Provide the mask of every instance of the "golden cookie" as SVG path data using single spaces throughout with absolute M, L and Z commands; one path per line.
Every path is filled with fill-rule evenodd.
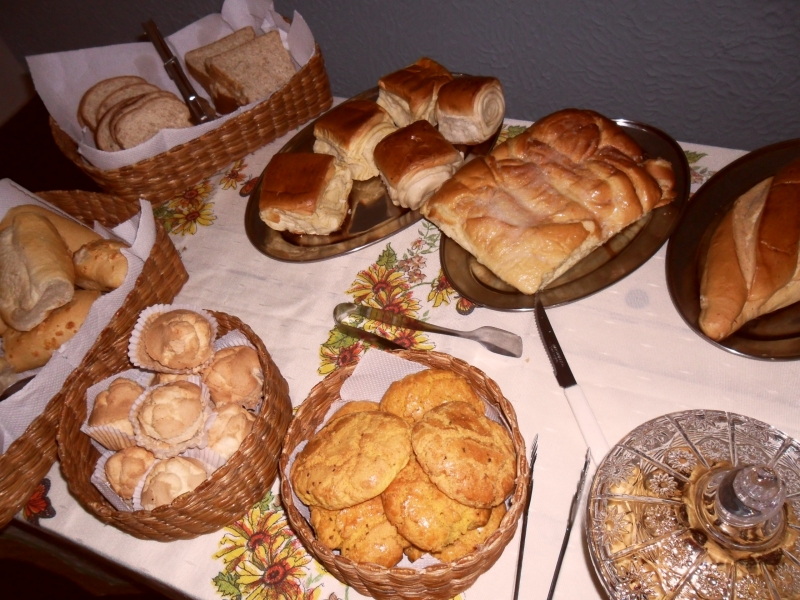
M 500 523 L 503 517 L 507 512 L 505 504 L 501 503 L 492 509 L 490 519 L 485 525 L 467 532 L 451 544 L 443 548 L 441 551 L 432 553 L 434 557 L 444 562 L 450 562 L 462 557 L 476 549 L 478 545 L 486 541 L 491 534 L 498 529 Z
M 412 452 L 409 426 L 399 417 L 380 411 L 355 412 L 332 420 L 314 436 L 297 456 L 291 468 L 291 479 L 296 495 L 306 504 L 319 506 L 331 510 L 337 510 L 358 504 L 381 494 L 410 459 Z
M 513 490 L 516 470 L 514 446 L 507 430 L 501 425 L 478 413 L 471 405 L 461 402 L 448 402 L 428 411 L 412 429 L 412 445 L 422 468 L 438 488 L 449 497 L 463 504 L 479 508 L 490 508 L 502 502 Z
M 357 412 L 362 412 L 380 410 L 379 403 L 365 400 L 349 401 L 340 408 L 330 417 L 329 421 L 336 418 Z
M 408 546 L 408 541 L 401 537 L 396 529 L 387 519 L 379 496 L 354 506 L 335 511 L 327 510 L 317 506 L 310 506 L 311 522 L 319 541 L 332 549 L 340 549 L 341 555 L 360 563 L 365 562 L 375 563 L 388 568 L 397 564 L 402 559 L 404 547 Z
M 421 419 L 427 411 L 446 402 L 457 401 L 466 402 L 471 405 L 482 415 L 485 410 L 485 405 L 466 379 L 450 371 L 435 369 L 429 369 L 409 375 L 391 384 L 381 399 L 380 406 L 382 410 L 401 417 L 412 426 Z
M 416 460 L 412 459 L 388 487 L 381 496 L 386 516 L 402 536 L 419 549 L 427 551 L 437 551 L 452 543 L 468 531 L 487 523 L 491 510 L 473 508 L 459 503 L 443 494 L 430 480 Z

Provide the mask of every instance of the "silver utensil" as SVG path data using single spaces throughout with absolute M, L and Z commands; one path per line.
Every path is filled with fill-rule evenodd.
M 528 477 L 529 481 L 529 485 L 525 502 L 525 506 L 522 517 L 520 544 L 517 563 L 514 593 L 513 600 L 518 600 L 523 562 L 528 516 L 532 495 L 534 467 L 538 452 L 538 433 L 533 440 L 530 460 L 529 473 Z
M 3 391 L 0 395 L 0 402 L 10 397 L 25 387 L 33 378 L 33 376 L 21 379 L 15 382 Z
M 552 600 L 559 576 L 563 560 L 568 544 L 570 536 L 582 495 L 590 462 L 591 450 L 587 449 L 585 460 L 579 479 L 578 486 L 571 503 L 565 532 L 548 595 L 546 600 Z
M 591 452 L 592 460 L 597 461 L 601 460 L 609 451 L 609 446 L 592 410 L 582 390 L 575 380 L 538 294 L 535 297 L 534 313 L 538 330 L 547 354 L 549 358 L 559 385 L 564 389 L 564 393 L 578 424 L 579 428 L 586 443 Z
M 333 313 L 336 324 L 341 323 L 351 315 L 358 315 L 365 318 L 389 324 L 398 327 L 414 330 L 453 336 L 476 341 L 492 352 L 511 357 L 520 357 L 522 353 L 522 340 L 520 336 L 498 328 L 486 326 L 470 331 L 461 331 L 445 328 L 404 316 L 374 308 L 352 303 L 343 303 L 336 306 Z
M 401 345 L 393 341 L 368 331 L 342 323 L 337 322 L 336 327 L 348 336 L 362 339 L 381 348 L 392 350 L 399 349 L 404 349 Z
M 198 95 L 183 70 L 179 62 L 165 41 L 154 21 L 150 20 L 142 24 L 146 34 L 156 49 L 163 62 L 165 69 L 170 77 L 175 83 L 190 110 L 193 124 L 200 124 L 216 119 L 216 112 L 209 102 L 203 97 Z

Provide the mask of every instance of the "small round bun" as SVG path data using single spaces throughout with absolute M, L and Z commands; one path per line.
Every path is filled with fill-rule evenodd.
M 134 403 L 144 391 L 144 388 L 137 383 L 124 377 L 119 377 L 110 384 L 107 390 L 100 392 L 95 399 L 95 403 L 88 423 L 89 427 L 110 426 L 130 436 L 134 435 L 133 426 L 129 419 L 130 410 Z
M 156 460 L 154 455 L 146 449 L 136 446 L 131 446 L 117 452 L 108 459 L 105 465 L 105 474 L 111 488 L 124 500 L 131 500 L 138 484 Z
M 136 434 L 137 443 L 152 450 L 160 457 L 164 457 L 162 453 L 179 453 L 182 444 L 196 438 L 202 431 L 207 416 L 201 386 L 188 381 L 178 381 L 150 388 L 141 402 L 133 408 L 134 430 Z
M 230 458 L 239 448 L 242 442 L 251 431 L 255 418 L 253 414 L 237 404 L 227 404 L 218 410 L 216 418 L 210 428 L 208 434 L 208 447 L 212 450 L 226 459 Z
M 451 371 L 436 369 L 428 369 L 412 374 L 392 383 L 382 397 L 380 404 L 381 409 L 401 417 L 412 426 L 419 421 L 428 410 L 447 402 L 457 401 L 469 403 L 482 415 L 486 409 L 482 400 L 475 392 L 466 379 Z
M 258 354 L 255 349 L 248 346 L 234 346 L 223 348 L 216 352 L 209 366 L 204 370 L 202 375 L 203 381 L 209 389 L 212 400 L 218 408 L 230 404 L 237 404 L 247 408 L 255 408 L 260 401 L 264 378 Z
M 169 369 L 180 370 L 190 370 L 202 365 L 211 359 L 213 352 L 212 344 L 213 329 L 211 324 L 204 316 L 186 309 L 175 309 L 155 316 L 144 324 L 141 337 L 147 355 L 159 364 Z
M 169 504 L 177 497 L 196 488 L 207 478 L 207 474 L 201 462 L 195 459 L 180 457 L 174 457 L 169 459 L 158 462 L 149 473 L 142 490 L 141 497 L 142 508 L 146 510 L 152 510 L 156 507 Z

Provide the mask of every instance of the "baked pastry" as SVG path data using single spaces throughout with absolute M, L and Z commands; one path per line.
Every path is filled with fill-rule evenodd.
M 179 371 L 191 371 L 205 365 L 213 356 L 213 339 L 214 331 L 211 323 L 202 314 L 186 309 L 173 309 L 159 314 L 153 315 L 142 325 L 137 352 L 137 357 L 156 361 L 154 366 Z
M 78 287 L 103 291 L 110 291 L 118 288 L 124 282 L 128 269 L 127 258 L 122 254 L 121 249 L 130 247 L 125 243 L 119 240 L 101 239 L 86 244 L 73 254 L 73 262 L 75 270 L 75 283 Z
M 188 448 L 200 445 L 204 426 L 208 415 L 201 387 L 189 381 L 179 381 L 150 388 L 146 391 L 143 399 L 133 408 L 131 417 L 137 443 L 150 450 L 159 458 L 173 457 Z
M 129 418 L 131 408 L 135 402 L 144 391 L 144 388 L 137 383 L 124 377 L 119 377 L 110 383 L 108 389 L 101 392 L 96 396 L 94 406 L 87 423 L 91 427 L 107 426 L 118 430 L 130 436 L 134 435 L 133 426 Z
M 174 457 L 169 459 L 158 462 L 147 475 L 141 494 L 141 505 L 144 510 L 153 510 L 159 506 L 171 504 L 178 496 L 196 489 L 208 476 L 201 462 L 195 459 L 180 457 Z
M 212 450 L 226 459 L 230 458 L 239 448 L 242 442 L 251 431 L 255 418 L 253 414 L 237 404 L 228 404 L 218 409 L 216 417 L 208 432 L 208 447 Z
M 370 562 L 389 568 L 394 566 L 402 559 L 403 548 L 409 544 L 386 518 L 380 496 L 359 504 L 339 510 L 327 510 L 318 506 L 310 506 L 310 519 L 318 540 L 331 549 L 340 549 L 341 555 L 359 563 Z
M 507 511 L 505 504 L 501 503 L 491 509 L 491 514 L 488 522 L 484 525 L 468 531 L 451 544 L 431 554 L 436 558 L 444 562 L 451 562 L 456 560 L 477 549 L 478 545 L 484 543 L 492 533 L 498 529 L 501 521 Z
M 292 233 L 324 235 L 335 231 L 341 227 L 348 210 L 348 198 L 352 185 L 349 169 L 327 154 L 303 153 L 278 153 L 271 159 L 264 172 L 259 203 L 260 217 L 271 228 L 278 231 L 288 231 Z
M 464 76 L 455 78 L 441 87 L 438 93 L 435 112 L 438 129 L 447 140 L 454 144 L 478 144 L 490 138 L 499 129 L 505 114 L 505 102 L 502 86 L 499 80 L 493 77 Z
M 156 460 L 154 455 L 146 449 L 136 446 L 131 446 L 117 452 L 109 458 L 105 464 L 105 472 L 107 480 L 112 489 L 124 500 L 128 501 L 132 500 L 136 487 Z
M 497 276 L 523 293 L 532 294 L 549 284 L 597 247 L 624 228 L 651 211 L 672 201 L 675 197 L 674 178 L 670 164 L 662 159 L 644 159 L 641 149 L 618 125 L 595 112 L 567 109 L 546 117 L 521 134 L 499 145 L 490 155 L 470 161 L 439 189 L 422 208 L 423 214 Z
M 88 290 L 75 290 L 72 299 L 64 305 L 50 312 L 46 318 L 30 331 L 20 331 L 10 328 L 3 333 L 3 346 L 6 358 L 17 373 L 43 366 L 49 361 L 55 351 L 74 337 L 84 322 L 93 304 L 100 296 L 100 292 Z
M 118 76 L 104 79 L 95 84 L 86 91 L 83 95 L 80 102 L 77 115 L 77 119 L 81 127 L 88 127 L 92 131 L 96 130 L 97 122 L 97 115 L 98 109 L 103 100 L 112 92 L 122 87 L 136 83 L 147 83 L 144 79 L 138 76 L 127 75 L 125 76 Z
M 73 298 L 75 275 L 71 255 L 64 241 L 48 219 L 35 213 L 24 212 L 15 215 L 10 225 L 0 232 L 0 316 L 7 325 L 19 331 L 29 331 L 42 322 L 51 311 L 66 304 Z
M 10 226 L 16 216 L 21 213 L 33 213 L 46 218 L 56 229 L 66 244 L 70 253 L 74 253 L 84 245 L 96 240 L 102 239 L 99 234 L 81 223 L 35 204 L 13 206 L 8 210 L 0 223 L 0 232 Z
M 337 510 L 363 502 L 381 494 L 405 465 L 412 455 L 410 428 L 400 417 L 379 411 L 366 411 L 353 413 L 330 421 L 317 433 L 298 454 L 291 467 L 290 474 L 294 490 L 300 500 L 309 505 L 316 505 L 331 510 Z
M 389 134 L 397 129 L 388 113 L 375 102 L 367 100 L 353 100 L 339 105 L 317 119 L 314 128 L 315 142 L 312 150 L 317 153 L 330 154 L 347 165 L 354 180 L 366 180 L 379 175 L 375 165 L 373 154 L 376 144 Z
M 463 156 L 427 121 L 423 120 L 415 122 L 388 135 L 376 145 L 374 152 L 375 163 L 386 186 L 391 200 L 395 205 L 413 209 L 419 208 L 462 164 Z
M 231 403 L 240 405 L 246 408 L 255 408 L 261 399 L 264 378 L 258 354 L 253 348 L 246 346 L 233 346 L 224 348 L 216 352 L 211 362 L 202 373 L 202 379 L 208 388 L 213 402 L 219 408 Z
M 189 373 L 167 373 L 159 372 L 154 375 L 151 385 L 157 385 L 165 383 L 169 383 L 177 381 L 187 381 L 193 375 Z
M 363 400 L 349 401 L 336 411 L 330 418 L 328 422 L 333 419 L 357 412 L 362 412 L 380 410 L 380 405 L 375 402 Z
M 427 551 L 438 551 L 454 542 L 468 531 L 488 523 L 491 511 L 487 508 L 475 508 L 461 504 L 444 494 L 431 481 L 413 457 L 406 466 L 395 478 L 381 496 L 386 516 L 401 535 L 417 548 Z
M 509 434 L 503 426 L 478 413 L 471 405 L 464 402 L 448 402 L 428 411 L 412 429 L 412 443 L 415 454 L 422 468 L 432 481 L 443 493 L 460 503 L 477 508 L 490 508 L 502 502 L 513 490 L 516 473 L 516 460 L 514 447 Z
M 379 91 L 377 103 L 389 113 L 398 127 L 403 127 L 422 119 L 429 121 L 432 125 L 436 125 L 435 107 L 439 89 L 454 77 L 446 68 L 429 58 L 423 57 L 411 65 L 380 78 L 378 83 Z
M 703 332 L 714 340 L 722 340 L 751 320 L 800 300 L 800 255 L 797 250 L 800 239 L 800 158 L 780 169 L 774 176 L 762 181 L 739 197 L 713 233 L 701 278 L 699 324 Z
M 473 406 L 479 414 L 483 414 L 485 410 L 484 402 L 474 391 L 467 380 L 454 372 L 440 369 L 427 369 L 404 377 L 392 383 L 384 394 L 380 402 L 380 408 L 385 411 L 399 416 L 412 426 L 421 419 L 428 410 L 446 402 L 453 401 L 467 402 Z

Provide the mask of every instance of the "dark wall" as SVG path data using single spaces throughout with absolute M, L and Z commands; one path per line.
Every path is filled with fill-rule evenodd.
M 643 121 L 661 128 L 682 141 L 751 149 L 800 135 L 800 1 L 796 0 L 506 0 L 275 0 L 276 9 L 289 16 L 296 9 L 307 20 L 321 45 L 335 95 L 349 96 L 375 85 L 378 78 L 427 54 L 454 71 L 498 76 L 506 90 L 509 118 L 534 119 L 567 106 L 591 108 L 610 116 Z M 19 59 L 29 54 L 132 41 L 139 35 L 141 22 L 152 16 L 167 34 L 220 7 L 223 0 L 5 0 L 0 35 Z

